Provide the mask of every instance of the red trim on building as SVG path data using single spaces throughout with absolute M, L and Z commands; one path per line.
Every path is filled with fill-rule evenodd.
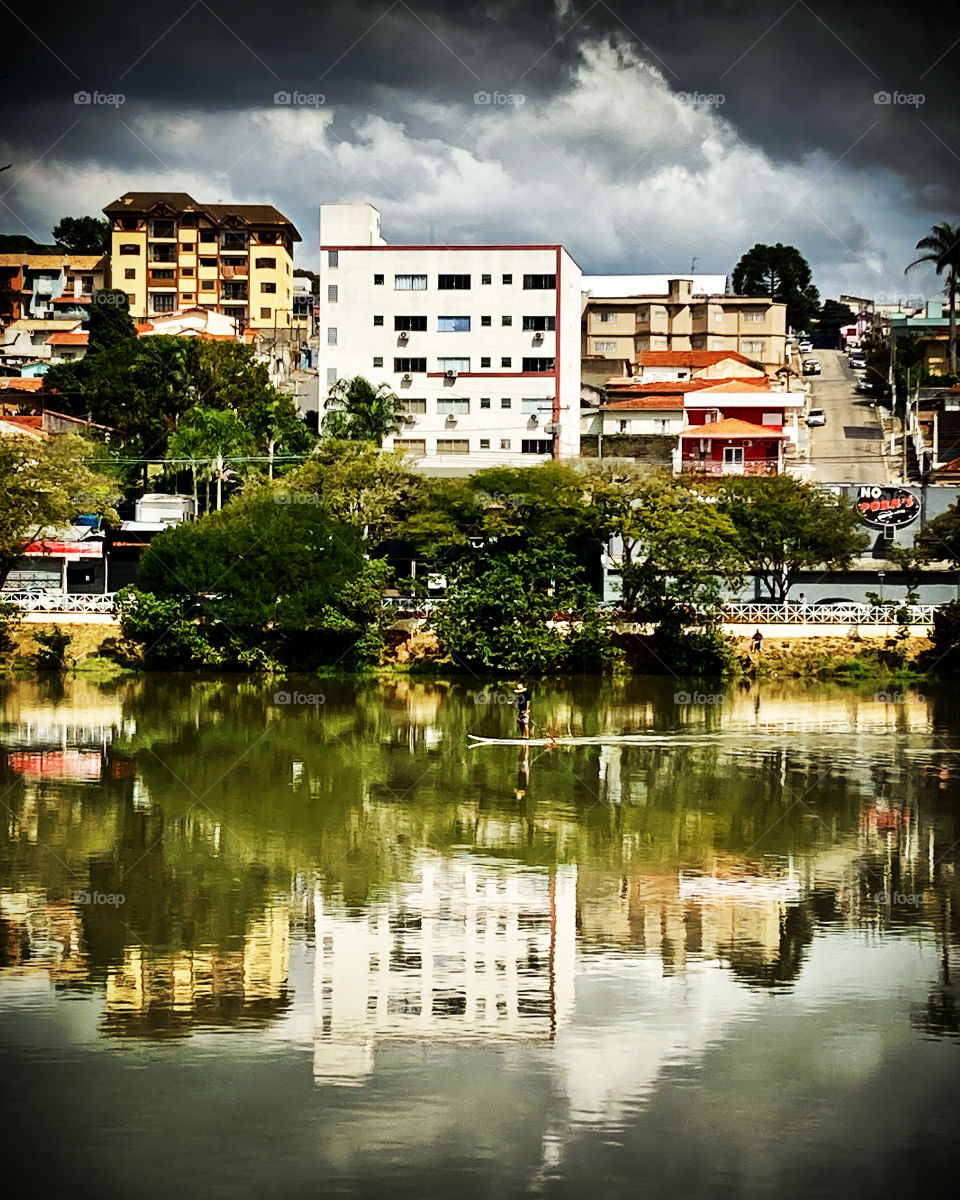
M 391 243 L 380 245 L 336 245 L 320 244 L 321 251 L 435 251 L 555 251 L 559 253 L 564 248 L 557 244 L 515 244 L 485 245 L 400 244 Z
M 524 378 L 528 377 L 545 379 L 550 378 L 556 378 L 556 370 L 547 372 L 518 372 L 496 371 L 466 372 L 457 372 L 457 378 Z M 446 372 L 425 372 L 426 378 L 446 378 Z

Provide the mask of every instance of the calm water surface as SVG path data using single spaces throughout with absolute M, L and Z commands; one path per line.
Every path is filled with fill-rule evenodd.
M 470 748 L 466 734 L 511 735 L 511 713 L 497 682 L 298 680 L 283 683 L 151 677 L 98 686 L 81 681 L 6 683 L 0 699 L 0 1068 L 3 1140 L 34 1195 L 167 1197 L 924 1196 L 956 1175 L 960 1075 L 958 821 L 960 710 L 949 693 L 889 695 L 774 682 L 678 702 L 676 683 L 569 681 L 534 688 L 534 721 L 555 733 L 652 735 L 631 744 Z

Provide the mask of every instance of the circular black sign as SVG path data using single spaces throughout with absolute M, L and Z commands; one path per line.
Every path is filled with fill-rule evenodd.
M 871 486 L 863 486 L 859 490 L 856 506 L 862 520 L 870 527 L 881 528 L 888 526 L 905 526 L 911 523 L 919 516 L 920 506 L 916 496 L 906 488 Z

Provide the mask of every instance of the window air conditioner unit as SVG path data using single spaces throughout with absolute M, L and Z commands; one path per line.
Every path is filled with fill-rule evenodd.
M 534 333 L 533 342 L 538 345 L 543 342 L 543 333 L 539 331 Z
M 402 376 L 402 382 L 408 383 L 412 381 L 412 374 L 407 373 Z
M 406 343 L 409 339 L 409 334 L 404 331 L 399 333 L 398 340 L 402 343 Z
M 543 428 L 543 432 L 549 434 L 558 434 L 560 431 L 560 425 L 552 421 L 545 424 Z
M 456 379 L 458 375 L 458 372 L 454 370 L 446 370 L 444 377 L 448 379 Z

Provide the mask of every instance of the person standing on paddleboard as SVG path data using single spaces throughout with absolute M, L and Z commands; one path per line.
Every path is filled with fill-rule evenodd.
M 525 737 L 530 737 L 530 706 L 531 700 L 529 688 L 525 684 L 517 682 L 514 691 L 514 701 L 517 711 L 518 729 L 520 736 Z

